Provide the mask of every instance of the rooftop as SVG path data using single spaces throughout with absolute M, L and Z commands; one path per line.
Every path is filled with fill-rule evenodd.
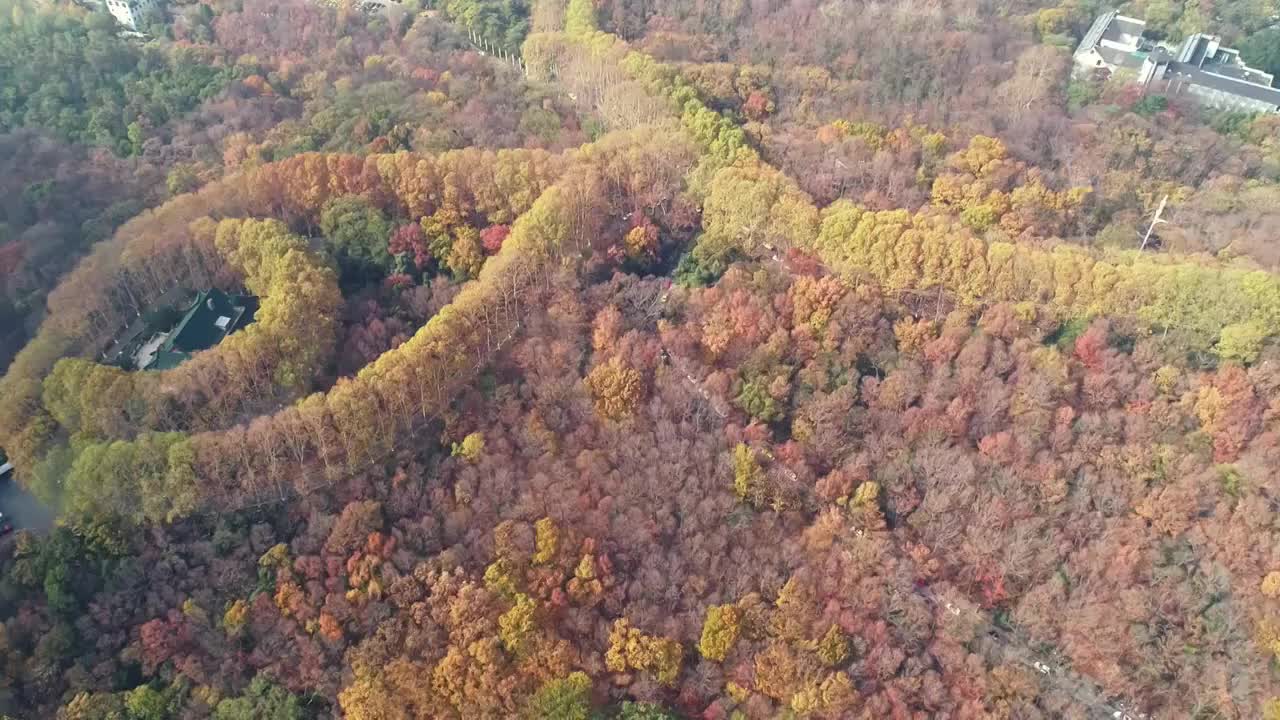
M 1077 64 L 1090 70 L 1103 67 L 1113 70 L 1121 67 L 1141 71 L 1141 82 L 1148 83 L 1152 77 L 1166 79 L 1182 88 L 1193 86 L 1216 92 L 1202 95 L 1213 103 L 1249 107 L 1239 102 L 1232 103 L 1222 96 L 1231 96 L 1280 109 L 1280 90 L 1272 87 L 1273 77 L 1264 71 L 1246 66 L 1235 49 L 1223 47 L 1219 37 L 1202 33 L 1195 33 L 1187 37 L 1178 48 L 1168 50 L 1144 38 L 1145 21 L 1120 15 L 1116 9 L 1098 15 L 1075 52 Z
M 1136 50 L 1142 41 L 1142 36 L 1145 29 L 1145 21 L 1120 15 L 1118 11 L 1112 10 L 1098 16 L 1081 41 L 1076 51 L 1077 56 L 1092 49 L 1108 46 L 1114 47 L 1119 46 Z
M 1112 48 L 1105 46 L 1097 46 L 1096 50 L 1107 64 L 1138 70 L 1142 65 L 1148 54 L 1144 52 L 1133 52 Z
M 1240 64 L 1224 62 L 1220 62 L 1204 68 L 1208 71 L 1245 82 L 1249 82 L 1267 86 L 1272 85 L 1273 77 L 1268 73 Z
M 1189 80 L 1195 84 L 1212 89 L 1271 104 L 1280 107 L 1280 89 L 1270 87 L 1245 80 L 1235 78 L 1185 63 L 1171 62 L 1170 71 Z M 1216 66 L 1210 66 L 1217 70 Z
M 1075 53 L 1079 55 L 1093 48 L 1098 44 L 1111 21 L 1118 15 L 1118 11 L 1113 10 L 1098 16 L 1083 37 Z
M 102 358 L 105 362 L 133 369 L 169 369 L 182 363 L 194 353 L 214 346 L 236 330 L 252 321 L 257 305 L 253 296 L 232 295 L 215 288 L 197 293 L 192 300 L 183 302 L 175 299 L 185 294 L 181 291 L 166 293 L 162 300 L 167 299 L 140 316 L 119 336 Z
M 233 329 L 239 326 L 239 322 L 245 311 L 245 304 L 215 288 L 199 294 L 160 348 L 164 351 L 178 350 L 182 352 L 191 353 L 211 347 L 219 342 Z
M 1141 38 L 1145 28 L 1145 22 L 1138 19 L 1122 16 L 1117 13 L 1107 25 L 1101 37 L 1103 39 L 1128 45 L 1136 45 Z

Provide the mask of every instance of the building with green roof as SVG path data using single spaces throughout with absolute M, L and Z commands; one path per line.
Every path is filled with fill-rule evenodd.
M 175 309 L 182 314 L 168 331 L 154 327 L 150 338 L 136 347 L 132 355 L 134 369 L 165 370 L 174 368 L 189 358 L 193 353 L 213 347 L 236 330 L 250 322 L 256 309 L 256 299 L 251 296 L 232 295 L 215 288 L 200 292 L 187 307 Z

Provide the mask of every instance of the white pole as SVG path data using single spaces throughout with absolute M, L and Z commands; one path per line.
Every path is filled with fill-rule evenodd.
M 1166 206 L 1168 195 L 1166 194 L 1162 199 L 1153 215 L 1152 220 L 1143 238 L 1143 241 L 1140 247 L 1140 251 L 1144 251 L 1149 241 L 1155 226 L 1159 224 L 1167 222 L 1160 217 Z

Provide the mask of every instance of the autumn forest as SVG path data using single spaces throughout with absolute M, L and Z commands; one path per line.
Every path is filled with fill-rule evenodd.
M 0 534 L 0 718 L 77 720 L 514 718 L 589 720 L 1280 718 L 1280 423 L 1280 114 L 1224 110 L 1139 89 L 1126 74 L 1074 69 L 1071 54 L 1106 5 L 1093 1 L 670 0 L 184 0 L 149 4 L 128 33 L 105 5 L 58 0 L 0 0 L 0 445 L 19 490 L 56 513 L 56 523 Z M 1272 0 L 1132 0 L 1118 7 L 1163 42 L 1212 31 L 1256 68 L 1280 74 L 1280 7 Z M 168 349 L 200 309 L 174 297 L 246 297 L 246 319 L 171 363 L 137 370 L 120 348 Z

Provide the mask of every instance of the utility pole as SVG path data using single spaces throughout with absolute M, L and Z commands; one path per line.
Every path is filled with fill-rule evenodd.
M 1147 230 L 1144 236 L 1140 248 L 1140 252 L 1145 251 L 1155 226 L 1167 222 L 1161 216 L 1167 204 L 1168 195 L 1166 194 L 1161 200 L 1154 214 Z

